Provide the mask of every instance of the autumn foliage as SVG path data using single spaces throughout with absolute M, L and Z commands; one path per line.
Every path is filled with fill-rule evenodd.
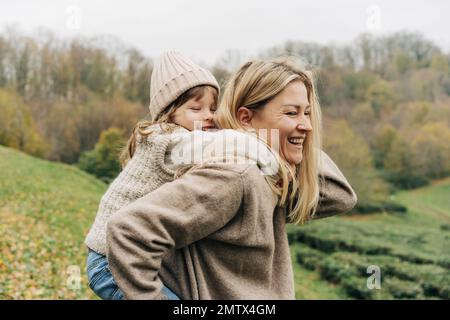
M 349 44 L 338 46 L 292 41 L 260 51 L 259 57 L 267 58 L 283 54 L 301 55 L 317 73 L 316 83 L 324 116 L 324 148 L 338 164 L 355 187 L 359 197 L 358 209 L 384 203 L 394 188 L 411 188 L 426 184 L 431 180 L 450 176 L 450 56 L 420 34 L 402 32 L 378 38 L 365 33 Z M 47 33 L 31 38 L 11 29 L 0 34 L 0 144 L 49 160 L 75 164 L 109 182 L 120 170 L 117 160 L 117 147 L 105 146 L 105 136 L 112 134 L 119 144 L 125 141 L 135 123 L 146 116 L 149 99 L 148 90 L 153 61 L 134 49 L 128 47 L 116 39 L 108 38 L 61 40 Z M 245 59 L 239 52 L 229 50 L 210 67 L 222 85 Z

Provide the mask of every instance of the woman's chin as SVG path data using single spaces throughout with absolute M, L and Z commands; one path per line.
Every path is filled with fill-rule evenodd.
M 303 158 L 303 146 L 299 146 L 290 144 L 288 143 L 282 151 L 285 157 L 286 161 L 290 163 L 292 165 L 299 165 Z
M 295 166 L 300 164 L 303 158 L 302 156 L 294 156 L 290 157 L 287 157 L 286 161 L 291 165 Z

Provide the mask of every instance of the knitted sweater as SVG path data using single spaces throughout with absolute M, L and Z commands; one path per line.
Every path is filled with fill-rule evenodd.
M 277 197 L 270 188 L 259 168 L 253 164 L 229 164 L 211 163 L 191 171 L 174 181 L 166 184 L 122 209 L 113 216 L 108 224 L 107 237 L 109 267 L 115 280 L 127 299 L 164 299 L 161 289 L 163 283 L 183 299 L 295 299 L 294 280 L 286 229 L 286 211 L 277 205 Z M 321 201 L 314 218 L 319 218 L 348 211 L 356 204 L 356 195 L 342 174 L 329 157 L 322 153 L 321 174 L 324 178 L 321 188 Z
M 179 126 L 171 133 L 164 133 L 158 125 L 154 125 L 149 128 L 152 133 L 145 137 L 138 136 L 136 152 L 118 176 L 110 185 L 101 199 L 95 220 L 85 240 L 85 244 L 91 249 L 101 254 L 106 254 L 106 227 L 109 220 L 117 211 L 126 205 L 157 189 L 165 183 L 173 181 L 177 169 L 199 165 L 204 162 L 221 162 L 234 161 L 258 163 L 259 167 L 267 174 L 277 171 L 278 165 L 276 159 L 260 141 L 254 135 L 241 133 L 234 130 L 224 130 L 208 132 L 198 131 L 191 132 Z
M 153 133 L 145 137 L 138 137 L 135 154 L 116 178 L 109 186 L 105 194 L 102 196 L 95 220 L 85 240 L 85 244 L 91 249 L 102 254 L 106 255 L 106 226 L 109 219 L 112 215 L 124 206 L 149 193 L 156 189 L 165 183 L 173 180 L 174 173 L 164 162 L 166 151 L 170 144 L 172 135 L 163 133 L 159 125 L 155 125 L 151 128 Z

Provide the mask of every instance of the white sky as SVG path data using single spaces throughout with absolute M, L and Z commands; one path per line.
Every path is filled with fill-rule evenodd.
M 362 32 L 373 32 L 379 34 L 384 34 L 402 30 L 419 31 L 446 51 L 450 50 L 450 1 L 442 0 L 391 0 L 387 1 L 375 0 L 345 0 L 341 1 L 309 0 L 225 0 L 221 1 L 211 0 L 71 0 L 16 0 L 12 1 L 0 0 L 0 31 L 10 25 L 17 25 L 21 31 L 32 34 L 39 27 L 50 30 L 60 37 L 111 35 L 118 37 L 128 45 L 135 47 L 151 58 L 164 51 L 171 49 L 180 50 L 200 62 L 212 63 L 228 49 L 237 49 L 248 55 L 254 54 L 262 49 L 280 44 L 287 40 L 311 41 L 323 44 L 336 43 L 349 43 Z M 376 11 L 369 9 L 372 5 L 378 6 L 380 15 L 378 20 Z

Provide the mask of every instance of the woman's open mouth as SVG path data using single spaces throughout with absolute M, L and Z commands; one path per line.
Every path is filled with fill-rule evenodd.
M 288 138 L 288 141 L 289 143 L 297 148 L 302 148 L 303 146 L 304 138 L 295 137 L 293 138 Z

